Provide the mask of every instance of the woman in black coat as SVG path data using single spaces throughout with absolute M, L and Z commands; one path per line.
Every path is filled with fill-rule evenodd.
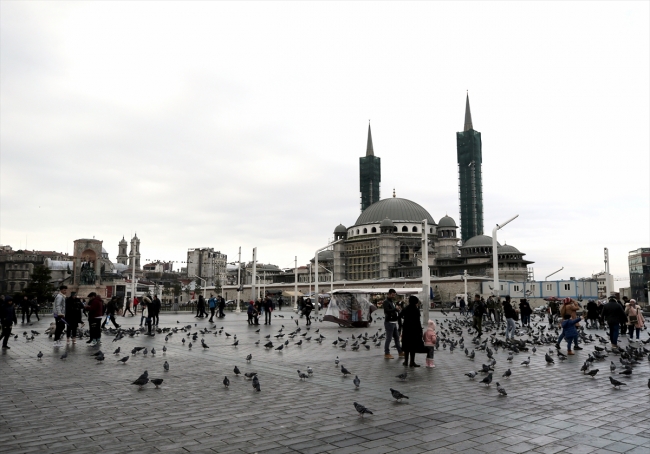
M 82 321 L 82 304 L 78 298 L 73 296 L 71 296 L 67 298 L 66 297 L 65 308 L 66 336 L 67 343 L 69 343 L 71 338 L 74 345 L 76 343 L 77 333 L 77 328 L 79 324 L 84 325 Z
M 598 328 L 599 310 L 597 303 L 593 300 L 589 300 L 587 307 L 587 317 L 591 324 L 591 328 Z
M 409 298 L 408 304 L 400 313 L 399 317 L 402 321 L 402 349 L 405 353 L 403 366 L 420 367 L 420 365 L 415 363 L 415 354 L 426 352 L 422 336 L 423 332 L 420 318 L 419 299 L 412 294 Z M 409 354 L 410 356 L 410 365 L 409 362 Z

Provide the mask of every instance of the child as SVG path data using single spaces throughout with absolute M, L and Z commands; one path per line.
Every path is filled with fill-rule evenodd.
M 434 350 L 436 343 L 437 339 L 436 332 L 436 326 L 433 320 L 428 320 L 428 327 L 423 336 L 424 344 L 428 351 L 426 359 L 426 367 L 435 368 L 434 359 Z
M 567 343 L 568 355 L 574 355 L 574 354 L 571 348 L 573 342 L 573 346 L 577 346 L 578 334 L 577 326 L 580 321 L 584 318 L 584 316 L 572 319 L 570 314 L 566 313 L 563 317 L 562 325 L 564 337 Z

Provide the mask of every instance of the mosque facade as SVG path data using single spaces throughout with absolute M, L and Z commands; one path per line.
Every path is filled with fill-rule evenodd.
M 339 240 L 333 247 L 332 267 L 334 281 L 353 281 L 379 279 L 414 278 L 421 277 L 423 235 L 428 238 L 428 263 L 431 276 L 444 277 L 463 275 L 464 271 L 473 276 L 492 276 L 492 238 L 483 234 L 482 165 L 481 134 L 473 129 L 469 101 L 467 97 L 464 131 L 457 133 L 461 235 L 456 220 L 447 215 L 435 220 L 427 210 L 414 201 L 396 197 L 395 191 L 390 198 L 379 200 L 379 183 L 381 179 L 379 159 L 375 154 L 369 126 L 366 156 L 360 159 L 360 183 L 362 212 L 352 226 L 338 225 L 334 231 L 334 239 Z M 506 280 L 526 281 L 528 277 L 528 265 L 534 263 L 523 258 L 526 254 L 511 245 L 498 245 L 499 278 Z M 423 232 L 425 218 L 427 222 L 427 232 Z

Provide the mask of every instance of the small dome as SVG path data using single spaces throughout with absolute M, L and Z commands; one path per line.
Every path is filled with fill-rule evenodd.
M 446 215 L 445 216 L 441 218 L 438 224 L 438 227 L 450 227 L 457 228 L 457 226 L 453 218 L 450 217 Z
M 347 233 L 347 229 L 344 225 L 340 224 L 335 228 L 334 232 L 335 234 L 338 233 L 343 233 L 343 234 Z
M 521 253 L 518 249 L 513 246 L 507 244 L 502 246 L 498 247 L 498 253 L 503 253 L 503 254 L 507 253 L 516 254 L 521 254 Z
M 380 227 L 381 228 L 390 228 L 394 227 L 394 224 L 390 219 L 386 218 L 381 222 Z
M 463 248 L 469 247 L 492 246 L 492 237 L 485 235 L 478 235 L 469 239 L 463 244 Z M 499 247 L 501 246 L 497 241 L 497 246 Z

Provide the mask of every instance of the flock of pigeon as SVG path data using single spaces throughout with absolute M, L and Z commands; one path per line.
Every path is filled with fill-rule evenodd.
M 508 366 L 500 377 L 507 381 L 513 376 L 513 362 L 526 369 L 531 363 L 531 356 L 538 357 L 537 352 L 545 348 L 544 362 L 550 366 L 568 359 L 556 342 L 560 332 L 558 327 L 549 327 L 544 318 L 533 315 L 531 326 L 518 327 L 515 339 L 505 339 L 505 323 L 484 323 L 484 335 L 479 337 L 471 325 L 471 318 L 454 316 L 438 322 L 438 332 L 436 350 L 448 350 L 452 354 L 456 349 L 463 350 L 469 361 L 474 361 L 478 354 L 486 354 L 486 360 L 477 371 L 473 370 L 464 374 L 471 380 L 481 378 L 480 383 L 490 388 L 498 362 L 495 356 L 501 350 L 506 358 L 501 362 Z M 628 379 L 632 378 L 635 367 L 647 357 L 650 362 L 650 351 L 643 345 L 649 343 L 650 339 L 622 348 L 608 348 L 609 341 L 598 334 L 588 334 L 580 327 L 581 344 L 586 346 L 593 344 L 593 351 L 589 353 L 581 369 L 582 373 L 594 379 L 600 370 L 594 366 L 605 361 L 610 355 L 618 357 L 619 365 L 610 359 L 610 382 L 616 388 L 629 385 L 615 378 L 615 374 Z M 181 344 L 191 350 L 195 345 L 205 350 L 210 348 L 206 340 L 206 335 L 223 336 L 234 348 L 240 344 L 236 334 L 232 335 L 222 328 L 203 328 L 193 332 L 192 324 L 184 326 L 159 328 L 151 336 L 164 336 L 165 343 L 171 341 L 174 336 L 181 337 Z M 309 325 L 304 332 L 298 325 L 298 320 L 294 319 L 296 326 L 292 332 L 285 332 L 284 324 L 275 335 L 269 334 L 257 340 L 254 345 L 280 351 L 312 341 L 322 344 L 326 339 L 317 328 L 312 335 Z M 385 336 L 380 327 L 371 337 L 367 333 L 349 338 L 341 337 L 342 330 L 338 330 L 339 336 L 332 343 L 333 347 L 344 350 L 349 347 L 352 351 L 370 350 L 372 344 L 377 348 L 382 347 Z M 111 342 L 117 342 L 126 337 L 132 338 L 144 334 L 144 328 L 105 329 L 104 333 L 114 336 Z M 133 355 L 154 356 L 158 353 L 155 348 L 135 347 L 126 355 L 116 361 L 124 366 Z M 146 371 L 132 383 L 141 389 L 150 382 L 157 388 L 164 382 L 162 378 L 150 378 Z M 257 392 L 262 392 L 257 372 L 248 372 L 243 374 L 252 384 L 253 389 Z M 297 370 L 299 381 L 308 380 L 314 373 L 312 367 L 307 367 L 305 372 Z M 362 416 L 374 413 L 362 404 L 354 402 L 355 410 Z M 335 365 L 345 377 L 353 375 L 336 356 Z M 391 396 L 399 402 L 409 397 L 390 387 Z M 105 356 L 101 349 L 91 355 L 100 364 L 105 361 Z M 498 396 L 508 396 L 506 389 L 497 380 L 496 389 Z M 29 343 L 40 334 L 36 331 L 31 331 L 31 337 L 25 331 L 23 335 Z M 356 389 L 360 387 L 361 380 L 356 374 L 352 382 Z M 395 377 L 404 382 L 409 376 L 405 372 Z M 223 384 L 227 389 L 230 385 L 229 376 L 224 376 Z M 515 355 L 526 354 L 526 359 L 515 361 Z M 233 370 L 235 376 L 243 375 L 236 365 Z M 166 360 L 163 365 L 164 372 L 169 372 L 169 364 Z M 113 353 L 116 357 L 122 353 L 119 345 Z M 250 353 L 244 358 L 249 364 L 253 357 Z M 66 350 L 59 359 L 65 360 L 68 354 Z M 161 349 L 163 354 L 168 350 L 164 344 Z M 39 351 L 37 358 L 41 359 L 44 355 Z M 80 334 L 80 338 L 87 336 L 88 332 Z M 375 323 L 383 318 L 375 316 Z M 51 329 L 45 332 L 52 335 Z M 259 328 L 254 333 L 261 333 Z

